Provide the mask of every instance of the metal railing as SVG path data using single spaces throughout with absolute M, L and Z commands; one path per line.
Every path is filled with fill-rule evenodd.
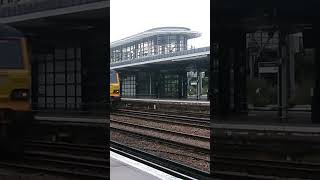
M 8 17 L 26 14 L 43 11 L 69 7 L 86 4 L 97 2 L 106 1 L 108 2 L 110 0 L 43 0 L 39 1 L 34 1 L 22 2 L 24 1 L 17 3 L 7 4 L 4 6 L 0 6 L 0 18 Z
M 135 59 L 126 60 L 118 62 L 113 62 L 109 65 L 112 67 L 113 67 L 130 64 L 136 63 L 149 61 L 158 59 L 162 59 L 171 57 L 175 57 L 184 55 L 188 55 L 198 53 L 210 51 L 210 47 L 203 47 L 201 48 L 193 49 L 182 51 L 172 53 L 168 54 L 163 54 L 151 56 L 148 56 Z

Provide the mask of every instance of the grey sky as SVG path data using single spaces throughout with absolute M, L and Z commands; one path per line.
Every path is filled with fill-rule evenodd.
M 188 27 L 192 30 L 201 32 L 202 36 L 191 41 L 196 47 L 210 46 L 210 0 L 111 0 L 111 30 L 110 34 L 111 42 L 118 40 L 155 27 L 172 26 Z

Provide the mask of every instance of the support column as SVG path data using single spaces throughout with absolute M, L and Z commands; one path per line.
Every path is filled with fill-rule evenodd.
M 320 123 L 320 47 L 316 47 L 315 50 L 315 83 L 313 92 L 312 103 L 312 122 L 315 123 Z
M 279 112 L 279 116 L 281 121 L 286 121 L 287 119 L 288 114 L 287 110 L 288 90 L 288 71 L 287 73 L 288 67 L 288 48 L 287 44 L 288 40 L 288 35 L 283 32 L 280 32 L 279 52 L 280 54 L 280 66 L 278 76 L 278 98 Z
M 161 84 L 160 71 L 156 71 L 155 74 L 155 82 L 156 80 L 155 84 L 156 88 L 155 86 L 155 94 L 156 98 L 160 98 L 161 94 Z
M 184 91 L 183 97 L 187 99 L 188 97 L 188 80 L 187 73 L 188 72 L 184 71 L 183 78 L 183 93 Z
M 291 97 L 295 96 L 295 54 L 297 50 L 296 46 L 297 42 L 294 35 L 289 35 L 289 76 L 290 80 L 289 87 L 290 91 L 289 92 L 289 96 Z
M 239 28 L 234 27 L 232 28 L 227 27 L 223 27 L 216 33 L 220 35 L 216 37 L 216 42 L 218 46 L 214 48 L 215 56 L 211 62 L 211 71 L 210 76 L 211 90 L 211 94 L 214 100 L 210 103 L 213 108 L 214 115 L 217 119 L 226 120 L 233 115 L 230 112 L 233 110 L 237 112 L 247 111 L 246 92 L 246 69 L 245 48 L 246 50 L 245 41 L 245 33 Z M 232 100 L 234 100 L 235 104 L 234 110 L 231 106 L 231 79 L 234 79 L 235 91 L 235 95 Z M 231 71 L 234 67 L 234 76 L 231 78 Z
M 177 46 L 176 44 L 177 51 L 181 51 L 180 48 L 180 36 L 182 35 L 178 35 L 176 36 L 177 40 L 176 38 Z
M 218 54 L 216 58 L 214 58 L 214 65 L 215 67 L 214 74 L 219 74 L 219 75 L 213 78 L 215 82 L 213 85 L 214 91 L 213 95 L 215 100 L 213 105 L 214 107 L 214 112 L 218 118 L 219 119 L 225 119 L 229 113 L 230 109 L 230 77 L 229 50 L 230 50 L 227 44 L 221 44 L 223 43 L 219 44 Z
M 236 44 L 237 44 L 237 47 L 235 47 L 234 69 L 234 112 L 237 113 L 247 113 L 247 93 L 246 89 L 247 85 L 246 79 L 247 81 L 246 66 L 246 35 L 244 32 L 240 32 L 238 33 L 237 34 L 238 38 L 235 38 L 238 40 Z
M 39 74 L 38 67 L 39 64 L 38 59 L 37 59 L 33 56 L 30 53 L 30 57 L 32 57 L 31 62 L 31 93 L 32 109 L 34 110 L 38 110 L 39 106 L 38 104 L 39 90 L 39 82 L 38 78 Z M 30 52 L 32 52 L 31 49 Z
M 106 57 L 109 57 L 109 51 L 105 43 L 110 41 L 99 38 L 105 36 L 105 33 L 99 35 L 97 32 L 92 32 L 89 37 L 88 42 L 84 43 L 83 47 L 82 56 L 82 68 L 83 73 L 82 84 L 82 96 L 85 110 L 94 113 L 107 113 L 106 111 L 108 110 L 110 93 L 109 90 L 109 72 L 110 66 L 109 68 L 110 63 Z
M 318 34 L 320 29 L 320 25 L 318 24 L 313 24 L 313 28 L 312 30 L 307 32 L 303 35 L 304 39 L 305 47 L 314 48 L 315 52 L 314 67 L 314 72 L 315 70 L 314 76 L 315 82 L 313 90 L 312 103 L 312 110 L 311 118 L 313 123 L 320 123 L 320 44 L 319 46 L 320 35 Z
M 181 71 L 177 74 L 179 75 L 178 82 L 178 98 L 181 99 L 183 98 L 184 91 L 183 87 L 184 85 L 183 81 L 184 82 L 183 78 L 184 80 L 184 73 L 185 72 Z
M 202 78 L 200 73 L 202 72 L 199 70 L 197 70 L 197 100 L 201 100 L 200 99 L 202 93 L 201 88 L 202 90 Z
M 209 61 L 208 79 L 208 87 L 207 100 L 210 101 L 210 110 L 212 105 L 211 102 L 212 98 L 213 100 L 212 96 L 213 90 L 212 83 L 213 83 L 211 79 L 212 79 L 211 75 L 213 74 L 213 61 L 210 57 L 210 53 L 208 56 L 207 54 L 207 57 Z M 210 111 L 211 113 L 211 110 Z
M 149 97 L 152 97 L 152 76 L 151 72 L 148 72 L 149 76 Z

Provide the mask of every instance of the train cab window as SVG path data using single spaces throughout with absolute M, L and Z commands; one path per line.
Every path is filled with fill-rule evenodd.
M 20 44 L 18 40 L 0 40 L 0 68 L 3 69 L 14 69 L 23 68 L 23 65 L 21 48 Z
M 110 72 L 110 83 L 117 83 L 117 77 L 115 72 Z

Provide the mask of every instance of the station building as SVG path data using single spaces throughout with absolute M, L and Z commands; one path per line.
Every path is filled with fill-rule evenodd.
M 207 100 L 208 86 L 209 57 L 210 53 L 210 47 L 204 47 L 198 48 L 192 47 L 188 40 L 195 38 L 200 37 L 201 33 L 182 27 L 159 27 L 142 32 L 137 34 L 111 43 L 111 62 L 110 67 L 120 73 L 121 83 L 121 93 L 122 97 L 133 98 L 152 98 L 175 99 Z

